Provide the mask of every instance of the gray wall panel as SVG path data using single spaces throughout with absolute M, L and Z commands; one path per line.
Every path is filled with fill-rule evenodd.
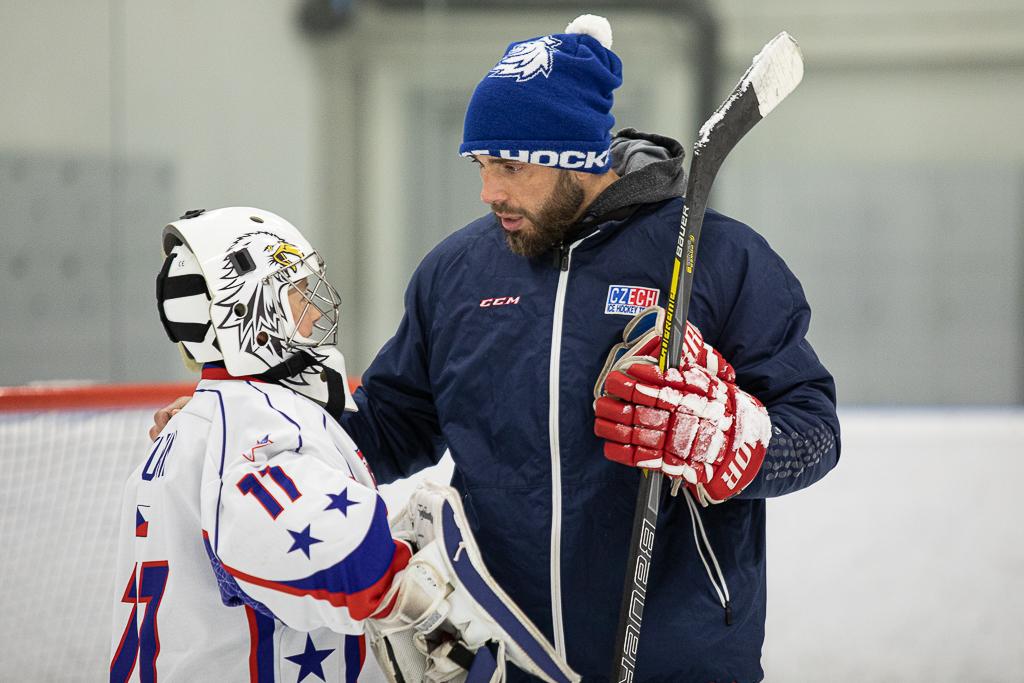
M 1012 164 L 893 163 L 885 165 L 800 163 L 781 161 L 770 166 L 747 164 L 724 169 L 716 206 L 741 220 L 746 219 L 773 244 L 801 280 L 814 312 L 810 337 L 820 356 L 837 377 L 841 400 L 847 403 L 944 404 L 990 404 L 1019 402 L 1023 398 L 1018 367 L 1024 354 L 1022 300 L 1024 261 L 1024 221 L 1019 167 Z
M 0 308 L 3 360 L 0 366 L 0 385 L 42 381 L 83 380 L 101 381 L 156 380 L 181 377 L 179 357 L 164 335 L 155 309 L 154 281 L 160 263 L 158 233 L 163 223 L 173 216 L 173 173 L 168 164 L 156 161 L 128 161 L 115 179 L 110 162 L 100 157 L 0 153 L 0 232 L 8 246 L 6 258 L 0 259 L 0 285 L 6 293 Z

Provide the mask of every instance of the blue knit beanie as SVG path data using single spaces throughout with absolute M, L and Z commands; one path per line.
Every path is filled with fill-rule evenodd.
M 610 167 L 611 130 L 615 121 L 610 112 L 613 102 L 612 91 L 621 84 L 621 61 L 610 49 L 612 42 L 611 28 L 606 18 L 584 14 L 571 22 L 564 33 L 539 37 L 511 44 L 503 57 L 476 87 L 466 112 L 463 140 L 459 151 L 462 156 L 483 155 L 511 159 L 528 163 L 594 173 L 605 173 Z

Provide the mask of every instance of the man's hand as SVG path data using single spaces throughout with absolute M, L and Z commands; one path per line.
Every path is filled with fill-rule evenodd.
M 168 405 L 158 410 L 153 416 L 154 424 L 149 431 L 149 436 L 151 440 L 155 440 L 160 433 L 174 415 L 178 413 L 190 400 L 192 396 L 181 396 Z
M 705 343 L 698 329 L 687 323 L 684 356 L 679 368 L 660 373 L 654 355 L 659 347 L 664 313 L 659 309 L 648 309 L 631 322 L 624 335 L 625 342 L 614 347 L 597 386 L 595 433 L 605 441 L 605 458 L 627 465 L 662 471 L 671 478 L 684 481 L 703 505 L 720 502 L 740 492 L 752 480 L 761 466 L 771 434 L 771 424 L 766 408 L 754 397 L 735 385 L 735 371 L 716 349 Z

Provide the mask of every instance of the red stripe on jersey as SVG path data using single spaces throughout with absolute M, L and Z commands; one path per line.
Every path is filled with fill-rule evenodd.
M 319 600 L 323 600 L 336 607 L 347 607 L 351 618 L 362 621 L 375 611 L 384 595 L 391 586 L 395 575 L 406 567 L 411 557 L 410 547 L 404 542 L 394 541 L 395 550 L 391 563 L 380 579 L 372 585 L 360 591 L 353 593 L 335 592 L 319 589 L 314 590 L 298 588 L 281 583 L 253 576 L 222 563 L 223 568 L 235 578 L 258 586 L 297 596 L 309 596 Z
M 254 611 L 251 606 L 245 605 L 244 609 L 247 619 L 250 637 L 249 662 L 250 681 L 253 683 L 259 682 L 259 678 L 257 664 L 257 649 L 259 641 L 259 634 Z
M 202 376 L 204 380 L 244 380 L 247 382 L 260 382 L 264 384 L 267 383 L 256 377 L 251 377 L 247 375 L 239 377 L 229 374 L 225 368 L 204 368 Z

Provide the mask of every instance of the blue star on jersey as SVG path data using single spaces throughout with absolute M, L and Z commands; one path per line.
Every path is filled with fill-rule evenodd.
M 300 532 L 288 530 L 293 539 L 293 544 L 288 552 L 290 553 L 296 550 L 302 550 L 308 559 L 310 558 L 310 548 L 313 544 L 322 542 L 322 540 L 316 538 L 311 535 L 311 525 L 307 524 L 307 526 Z
M 330 648 L 318 651 L 312 641 L 311 637 L 307 634 L 306 642 L 304 651 L 299 654 L 284 658 L 296 664 L 300 667 L 297 680 L 297 683 L 301 683 L 305 677 L 311 674 L 318 676 L 322 680 L 326 680 L 324 675 L 322 663 L 334 650 Z
M 347 496 L 347 487 L 337 494 L 327 494 L 331 501 L 331 502 L 324 510 L 338 509 L 343 515 L 347 517 L 347 511 L 348 507 L 357 504 L 357 501 L 349 500 Z

